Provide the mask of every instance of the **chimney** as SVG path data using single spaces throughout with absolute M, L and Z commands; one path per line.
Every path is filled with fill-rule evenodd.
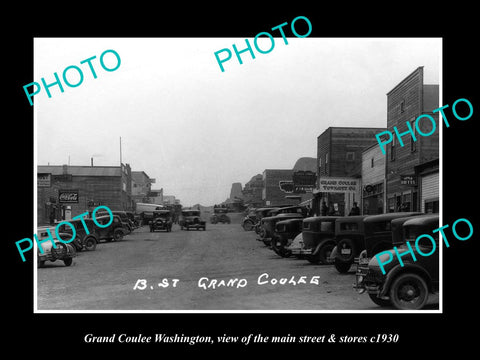
M 68 165 L 64 164 L 63 166 L 62 164 L 62 171 L 63 175 L 69 174 L 68 173 Z
M 93 157 L 91 157 L 91 167 L 93 167 Z

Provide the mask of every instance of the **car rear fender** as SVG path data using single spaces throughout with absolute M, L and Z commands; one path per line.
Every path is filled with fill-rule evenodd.
M 322 247 L 330 244 L 334 246 L 336 249 L 335 244 L 336 244 L 334 239 L 324 239 L 318 244 L 312 254 L 312 255 L 316 255 L 320 250 Z
M 399 264 L 394 267 L 387 273 L 386 277 L 385 282 L 378 296 L 381 297 L 388 296 L 389 290 L 391 285 L 396 277 L 402 273 L 414 273 L 422 277 L 426 281 L 429 291 L 433 292 L 432 285 L 433 283 L 431 277 L 428 273 L 423 267 L 413 263 L 407 263 L 402 266 Z

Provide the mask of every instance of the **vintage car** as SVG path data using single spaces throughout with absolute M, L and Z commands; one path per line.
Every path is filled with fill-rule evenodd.
M 192 228 L 199 230 L 200 229 L 206 230 L 206 221 L 202 220 L 200 210 L 186 209 L 181 211 L 181 214 L 179 220 L 179 224 L 181 228 L 182 231 L 185 227 L 185 229 L 188 230 Z
M 331 253 L 336 244 L 335 239 L 335 221 L 340 218 L 337 216 L 318 216 L 316 217 L 310 217 L 303 220 L 302 232 L 304 247 L 301 252 L 311 264 L 327 264 Z
M 362 294 L 365 290 L 361 280 L 365 278 L 366 273 L 368 270 L 368 264 L 370 260 L 375 254 L 385 250 L 392 249 L 395 244 L 392 244 L 392 238 L 395 233 L 402 232 L 402 224 L 413 216 L 423 215 L 419 212 L 397 212 L 395 213 L 388 213 L 368 216 L 364 221 L 364 235 L 365 249 L 360 253 L 358 261 L 356 276 L 356 282 L 353 287 Z
M 102 225 L 107 225 L 111 220 L 111 224 L 107 227 L 96 226 L 96 233 L 98 241 L 103 240 L 110 241 L 114 240 L 115 241 L 120 241 L 129 233 L 124 224 L 118 215 L 113 215 L 113 219 L 108 215 L 104 216 L 95 216 L 96 222 Z
M 134 229 L 133 222 L 128 215 L 126 211 L 115 211 L 117 210 L 111 211 L 113 215 L 114 215 L 118 216 L 121 220 L 123 224 L 124 228 L 127 232 L 127 234 L 131 233 Z M 96 217 L 101 216 L 109 216 L 108 212 L 101 211 L 103 212 L 98 212 L 96 213 Z
M 211 224 L 215 224 L 220 222 L 223 224 L 225 223 L 230 224 L 231 220 L 229 216 L 227 214 L 229 209 L 220 207 L 214 207 L 214 213 L 210 218 L 210 220 Z
M 91 251 L 95 250 L 98 242 L 97 233 L 98 227 L 94 223 L 93 219 L 89 218 L 84 218 L 82 219 L 71 220 L 67 221 L 75 228 L 76 237 L 72 243 L 75 247 L 77 251 L 87 250 Z M 59 225 L 59 232 L 64 233 L 72 234 L 73 232 L 72 227 L 66 224 Z M 88 234 L 85 228 L 85 226 L 88 230 Z
M 290 251 L 292 255 L 299 259 L 304 259 L 305 257 L 306 256 L 302 254 L 303 247 L 304 248 L 303 238 L 303 234 L 299 233 L 288 246 L 285 247 L 285 250 Z
M 281 208 L 279 207 L 262 207 L 264 208 L 259 208 L 255 210 L 255 214 L 256 220 L 254 227 L 255 232 L 259 235 L 262 228 L 261 227 L 261 220 L 265 217 L 267 217 L 276 214 L 276 212 Z
M 293 240 L 296 236 L 302 232 L 302 224 L 303 218 L 293 218 L 295 219 L 284 220 L 278 221 L 275 225 L 275 229 L 273 238 L 271 242 L 271 246 L 273 251 L 277 254 L 282 257 L 288 257 L 291 255 L 291 251 L 286 248 L 290 246 Z
M 157 210 L 153 212 L 153 218 L 154 219 L 149 222 L 150 232 L 153 232 L 157 230 L 164 230 L 168 232 L 172 231 L 172 224 L 173 224 L 171 216 L 171 211 L 169 210 Z
M 254 230 L 255 225 L 257 221 L 256 213 L 256 209 L 252 208 L 253 209 L 250 209 L 242 221 L 242 226 L 245 231 L 250 231 Z
M 357 215 L 338 218 L 335 224 L 335 240 L 336 244 L 331 253 L 328 261 L 333 263 L 338 272 L 343 273 L 347 273 L 354 262 L 358 261 L 358 255 L 365 249 L 364 240 L 364 224 L 363 220 L 368 216 L 364 215 Z
M 393 249 L 375 256 L 370 260 L 368 271 L 363 282 L 370 297 L 377 305 L 383 306 L 392 305 L 398 309 L 415 310 L 423 308 L 427 302 L 430 294 L 438 293 L 439 285 L 439 243 L 438 232 L 432 232 L 439 227 L 439 217 L 437 213 L 428 215 L 412 217 L 403 223 L 403 244 L 395 246 L 400 255 L 410 251 L 406 243 L 409 242 L 410 246 L 415 257 L 415 260 L 411 253 L 401 257 L 402 265 Z M 427 233 L 436 242 L 432 243 L 431 238 L 423 237 L 416 241 L 419 236 Z M 384 268 L 385 274 L 381 270 L 377 256 L 379 256 Z M 385 261 L 392 256 L 391 262 Z M 429 254 L 428 257 L 421 254 Z
M 53 240 L 54 240 L 54 244 L 50 241 L 46 241 L 40 244 L 37 249 L 37 267 L 43 267 L 46 261 L 54 262 L 57 260 L 63 261 L 66 267 L 71 265 L 76 254 L 75 247 L 70 243 L 60 242 L 56 236 L 55 227 L 41 227 L 37 229 L 37 237 L 39 241 L 47 239 L 48 235 L 47 229 L 49 230 Z M 61 233 L 59 231 L 59 236 L 64 240 L 71 239 L 71 234 Z
M 298 218 L 305 218 L 308 214 L 308 209 L 304 206 L 289 206 L 291 207 L 279 208 L 271 212 L 271 216 L 263 217 L 260 222 L 261 229 L 260 229 L 258 241 L 262 241 L 266 246 L 270 246 L 271 242 L 274 232 L 276 222 L 289 219 Z

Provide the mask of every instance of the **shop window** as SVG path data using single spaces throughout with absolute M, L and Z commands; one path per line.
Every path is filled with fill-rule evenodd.
M 392 197 L 387 200 L 388 212 L 395 212 L 395 197 Z
M 403 194 L 402 197 L 401 206 L 400 211 L 411 211 L 411 193 L 407 193 L 409 194 Z
M 439 200 L 437 199 L 434 199 L 430 200 L 425 200 L 425 213 L 439 213 Z

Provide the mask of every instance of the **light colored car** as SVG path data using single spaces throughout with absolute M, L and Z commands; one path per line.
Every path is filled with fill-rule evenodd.
M 43 267 L 46 261 L 50 261 L 55 262 L 56 260 L 60 260 L 64 262 L 65 266 L 69 266 L 71 265 L 76 254 L 75 248 L 72 244 L 61 242 L 56 236 L 55 231 L 55 227 L 39 227 L 37 233 L 37 237 L 39 241 L 49 238 L 47 230 L 48 228 L 56 246 L 54 248 L 52 241 L 46 241 L 38 245 L 37 254 L 37 267 Z M 59 236 L 67 241 L 71 238 L 71 234 L 65 233 L 59 233 Z M 39 250 L 41 245 L 43 252 Z
M 292 255 L 293 255 L 299 258 L 303 258 L 305 255 L 302 254 L 302 250 L 304 249 L 303 235 L 300 232 L 293 240 L 290 245 L 289 245 L 285 247 L 286 250 L 291 251 Z

